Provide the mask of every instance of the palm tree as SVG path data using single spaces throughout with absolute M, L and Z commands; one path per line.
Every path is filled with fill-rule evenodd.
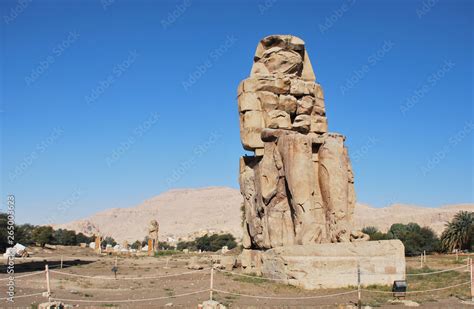
M 362 232 L 368 235 L 372 235 L 378 232 L 379 232 L 378 228 L 374 226 L 367 226 L 362 229 Z
M 443 248 L 449 252 L 451 252 L 456 249 L 470 249 L 474 240 L 474 212 L 464 211 L 459 211 L 454 217 L 452 221 L 447 223 L 446 227 L 441 236 L 441 241 Z

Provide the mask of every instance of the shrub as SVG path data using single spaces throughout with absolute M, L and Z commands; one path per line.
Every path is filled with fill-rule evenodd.
M 369 226 L 362 229 L 362 232 L 370 236 L 370 240 L 372 241 L 383 240 L 389 239 L 388 238 L 387 234 L 380 232 L 377 228 L 373 226 Z
M 166 242 L 159 242 L 158 246 L 160 250 L 174 250 L 175 248 L 175 247 Z
M 195 241 L 179 241 L 177 245 L 177 250 L 180 250 L 187 249 L 191 251 L 197 251 L 197 246 Z
M 160 250 L 157 252 L 155 252 L 155 257 L 164 256 L 168 256 L 177 254 L 182 253 L 176 250 Z

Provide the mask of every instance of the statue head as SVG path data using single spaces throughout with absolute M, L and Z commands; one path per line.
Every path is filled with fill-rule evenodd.
M 316 80 L 313 70 L 305 49 L 305 45 L 304 41 L 297 37 L 290 35 L 271 35 L 264 38 L 259 42 L 254 58 L 254 66 L 253 64 L 251 75 L 257 74 L 260 75 L 279 75 L 283 74 L 288 75 L 294 75 L 300 77 L 305 80 L 312 81 Z
M 154 231 L 158 229 L 159 228 L 159 224 L 158 224 L 157 220 L 154 219 L 150 221 L 149 227 L 149 231 Z

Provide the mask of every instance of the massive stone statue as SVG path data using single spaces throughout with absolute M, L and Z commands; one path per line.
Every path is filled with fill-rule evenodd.
M 404 245 L 398 240 L 364 242 L 369 237 L 360 231 L 352 231 L 352 220 L 355 203 L 354 178 L 347 149 L 344 144 L 345 137 L 341 134 L 328 132 L 324 97 L 322 87 L 318 84 L 303 41 L 291 35 L 272 35 L 261 40 L 256 51 L 250 77 L 241 82 L 238 88 L 238 103 L 241 139 L 244 149 L 255 152 L 252 156 L 245 156 L 240 159 L 240 174 L 239 178 L 245 213 L 244 222 L 243 251 L 239 258 L 242 271 L 256 274 L 308 289 L 344 287 L 358 283 L 358 272 L 371 275 L 362 277 L 363 285 L 376 284 L 392 285 L 393 280 L 405 279 Z
M 241 139 L 244 149 L 255 152 L 253 156 L 245 156 L 240 159 L 240 182 L 241 192 L 244 198 L 245 216 L 243 246 L 247 249 L 268 249 L 281 246 L 336 242 L 346 242 L 365 238 L 363 234 L 351 232 L 351 224 L 355 203 L 354 179 L 347 149 L 344 144 L 345 137 L 341 134 L 328 132 L 324 97 L 322 87 L 317 82 L 304 42 L 299 38 L 289 35 L 273 35 L 265 38 L 258 44 L 250 77 L 242 81 L 238 88 L 238 103 Z
M 152 221 L 151 219 L 148 229 L 148 250 L 150 255 L 152 255 L 157 252 L 158 252 L 159 248 L 159 225 L 157 221 L 158 220 L 153 219 Z

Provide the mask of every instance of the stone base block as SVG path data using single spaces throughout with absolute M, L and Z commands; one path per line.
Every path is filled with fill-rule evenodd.
M 263 251 L 259 250 L 244 249 L 239 257 L 240 263 L 242 267 L 242 272 L 248 274 L 254 274 L 259 276 L 262 275 L 262 257 Z
M 330 288 L 337 288 L 358 285 L 358 264 L 360 268 L 361 284 L 365 286 L 373 284 L 386 285 L 392 285 L 394 280 L 405 280 L 405 263 L 404 246 L 400 240 L 385 240 L 383 241 L 371 241 L 290 246 L 274 248 L 258 254 L 251 250 L 245 254 L 249 262 L 249 269 L 255 268 L 253 272 L 259 274 L 257 268 L 261 268 L 261 272 L 264 277 L 278 279 L 289 284 L 307 289 Z

